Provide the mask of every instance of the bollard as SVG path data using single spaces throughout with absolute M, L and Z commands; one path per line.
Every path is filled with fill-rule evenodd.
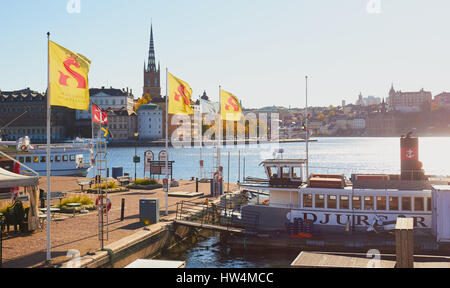
M 197 177 L 196 180 L 196 192 L 199 192 L 199 181 Z
M 124 214 L 125 204 L 125 200 L 126 199 L 122 198 L 121 209 L 121 221 L 124 221 Z

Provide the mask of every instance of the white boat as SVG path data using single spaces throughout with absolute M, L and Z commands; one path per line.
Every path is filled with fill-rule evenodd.
M 415 230 L 422 231 L 430 230 L 432 226 L 432 209 L 431 196 L 432 184 L 448 185 L 448 180 L 431 182 L 424 174 L 417 156 L 411 157 L 411 151 L 417 154 L 417 148 L 408 149 L 402 146 L 402 153 L 406 153 L 408 157 L 402 159 L 402 175 L 391 175 L 379 174 L 375 175 L 361 174 L 353 174 L 351 178 L 347 180 L 344 175 L 326 175 L 312 174 L 304 178 L 303 171 L 306 160 L 302 159 L 270 159 L 262 162 L 267 176 L 268 183 L 257 182 L 253 183 L 245 182 L 240 185 L 241 190 L 256 194 L 264 192 L 269 194 L 268 198 L 257 198 L 241 208 L 241 215 L 259 215 L 258 229 L 272 231 L 276 230 L 281 231 L 295 223 L 313 223 L 314 231 L 346 231 L 344 230 L 379 232 L 390 230 L 394 227 L 393 223 L 400 217 L 414 218 Z
M 84 159 L 90 152 L 90 147 L 89 143 L 82 142 L 80 143 L 74 142 L 70 144 L 51 144 L 51 176 L 75 176 L 86 177 L 91 167 L 90 163 L 85 163 Z M 18 140 L 16 144 L 17 152 L 13 156 L 15 159 L 29 167 L 35 171 L 41 176 L 47 176 L 47 156 L 46 145 L 31 145 L 27 136 Z

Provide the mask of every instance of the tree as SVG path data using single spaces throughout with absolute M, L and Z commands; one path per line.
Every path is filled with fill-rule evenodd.
M 152 100 L 152 99 L 148 93 L 146 93 L 142 98 L 138 99 L 138 100 L 135 106 L 135 111 L 137 111 L 138 110 L 140 106 L 150 103 Z

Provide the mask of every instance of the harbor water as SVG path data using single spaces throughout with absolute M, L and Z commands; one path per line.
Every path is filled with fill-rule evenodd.
M 345 174 L 348 178 L 353 173 L 400 173 L 400 138 L 319 138 L 317 142 L 309 142 L 309 160 L 311 173 Z M 284 149 L 283 158 L 306 158 L 305 143 L 284 143 L 282 144 L 261 144 L 226 146 L 221 149 L 221 164 L 224 168 L 223 179 L 228 182 L 228 152 L 230 156 L 230 171 L 229 176 L 230 182 L 237 182 L 239 176 L 242 182 L 243 176 L 265 177 L 264 171 L 259 165 L 264 159 L 273 158 L 275 150 Z M 202 149 L 198 148 L 169 149 L 169 159 L 175 161 L 173 174 L 175 179 L 185 179 L 210 177 L 213 169 L 217 164 L 216 149 L 212 147 L 203 147 Z M 450 146 L 450 137 L 422 137 L 419 141 L 419 158 L 427 175 L 450 175 L 450 154 L 448 150 Z M 111 172 L 113 167 L 123 167 L 123 171 L 133 177 L 135 169 L 133 158 L 135 154 L 135 147 L 108 149 L 108 166 Z M 158 153 L 165 148 L 158 147 L 140 148 L 136 149 L 137 155 L 141 157 L 141 163 L 136 165 L 137 178 L 142 178 L 144 173 L 144 151 L 152 150 L 157 161 Z M 200 158 L 204 161 L 203 173 L 200 173 Z

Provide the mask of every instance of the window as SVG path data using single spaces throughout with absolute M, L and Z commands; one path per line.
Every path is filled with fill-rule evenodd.
M 292 178 L 296 180 L 300 180 L 301 178 L 301 168 L 299 167 L 293 167 L 292 170 L 292 176 L 293 176 Z
M 61 162 L 61 156 L 57 155 L 56 157 L 55 155 L 55 161 L 57 162 Z
M 288 167 L 282 167 L 282 178 L 289 179 L 290 177 L 290 168 Z
M 66 162 L 68 161 L 68 155 L 63 155 L 63 161 Z
M 278 168 L 276 167 L 268 167 L 268 171 L 270 179 L 271 178 L 277 178 L 278 176 Z
M 378 196 L 376 197 L 377 201 L 377 210 L 386 210 L 386 197 L 384 196 Z
M 313 203 L 312 204 L 313 200 L 312 202 L 313 197 L 312 199 L 312 194 L 303 194 L 303 207 L 307 207 L 311 208 Z
M 26 163 L 31 163 L 31 157 L 27 156 L 29 157 L 26 157 Z
M 356 210 L 361 210 L 362 208 L 362 201 L 361 196 L 353 196 L 352 199 L 352 208 Z
M 325 195 L 321 194 L 317 194 L 319 195 L 315 195 L 315 208 L 325 208 Z
M 52 156 L 51 155 L 50 161 L 53 162 L 54 161 L 54 157 Z
M 389 197 L 389 210 L 392 211 L 398 211 L 399 209 L 399 197 Z
M 402 210 L 405 211 L 411 211 L 411 198 L 409 197 L 403 197 L 401 198 L 402 204 Z
M 423 197 L 414 197 L 414 211 L 424 211 L 425 208 L 424 199 Z
M 19 161 L 18 159 L 19 162 L 24 163 L 24 157 L 19 157 Z
M 339 208 L 342 209 L 349 209 L 349 196 L 343 195 L 340 196 L 340 201 Z
M 76 155 L 70 155 L 70 161 L 73 162 L 74 162 L 76 157 L 74 156 Z
M 372 196 L 365 196 L 364 199 L 364 209 L 367 210 L 374 210 L 374 197 Z
M 45 163 L 46 161 L 46 156 L 41 156 L 41 160 L 40 161 L 41 163 Z
M 427 197 L 426 200 L 427 198 L 427 211 L 432 211 L 432 208 L 431 197 Z
M 327 200 L 327 208 L 332 209 L 336 209 L 337 207 L 337 196 L 333 195 L 328 195 Z

